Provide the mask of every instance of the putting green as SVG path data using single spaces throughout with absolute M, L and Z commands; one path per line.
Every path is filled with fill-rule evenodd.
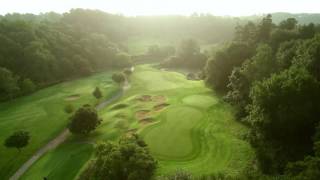
M 151 126 L 150 129 L 146 129 L 144 138 L 146 142 L 149 146 L 152 153 L 160 158 L 171 159 L 182 159 L 187 157 L 193 153 L 194 147 L 194 143 L 192 137 L 191 131 L 194 126 L 201 121 L 202 113 L 198 110 L 190 107 L 184 106 L 169 108 L 163 115 L 163 121 L 155 126 Z
M 196 106 L 202 108 L 206 108 L 210 107 L 210 106 L 218 103 L 218 102 L 217 98 L 211 97 L 213 96 L 203 95 L 190 95 L 192 96 L 188 96 L 184 98 L 183 97 L 183 102 L 186 104 Z
M 221 104 L 213 108 L 203 112 L 204 118 L 193 127 L 191 135 L 193 140 L 197 143 L 194 147 L 193 153 L 183 159 L 177 159 L 158 157 L 156 153 L 154 154 L 159 160 L 158 174 L 170 174 L 177 170 L 182 170 L 187 171 L 195 175 L 204 175 L 218 173 L 223 173 L 226 175 L 235 176 L 241 172 L 252 160 L 253 156 L 253 152 L 249 144 L 240 138 L 242 135 L 246 133 L 246 128 L 233 120 L 233 116 L 229 111 L 229 106 Z M 171 149 L 157 149 L 157 151 L 162 151 L 169 152 Z M 180 145 L 179 148 L 183 148 Z

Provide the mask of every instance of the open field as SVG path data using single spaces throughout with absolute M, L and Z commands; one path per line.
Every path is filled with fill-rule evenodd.
M 23 97 L 4 103 L 0 103 L 0 126 L 1 130 L 0 135 L 0 142 L 3 142 L 6 137 L 16 130 L 26 130 L 30 132 L 31 136 L 30 144 L 19 153 L 16 149 L 8 149 L 1 145 L 0 150 L 0 155 L 1 159 L 0 164 L 0 176 L 5 179 L 11 175 L 34 153 L 42 146 L 62 131 L 66 126 L 68 122 L 68 116 L 64 111 L 64 105 L 71 103 L 75 108 L 85 103 L 95 103 L 96 101 L 92 95 L 92 92 L 96 86 L 100 86 L 106 99 L 117 90 L 117 86 L 113 84 L 110 77 L 112 73 L 101 73 L 87 78 L 80 79 L 55 85 L 41 90 L 31 95 Z
M 242 136 L 247 132 L 246 128 L 234 120 L 231 107 L 224 103 L 208 89 L 204 87 L 202 81 L 192 81 L 186 80 L 185 76 L 179 73 L 158 70 L 145 65 L 143 66 L 138 66 L 131 77 L 131 87 L 119 101 L 99 111 L 103 121 L 96 131 L 85 138 L 71 136 L 68 141 L 39 160 L 24 176 L 25 179 L 34 179 L 47 174 L 50 178 L 71 179 L 76 176 L 76 172 L 75 168 L 81 169 L 84 165 L 84 159 L 91 156 L 92 150 L 75 151 L 66 157 L 75 156 L 83 156 L 85 157 L 73 162 L 83 164 L 76 167 L 69 167 L 68 163 L 70 159 L 65 159 L 65 153 L 60 153 L 73 148 L 87 146 L 84 142 L 88 142 L 93 143 L 102 140 L 115 140 L 121 135 L 135 132 L 140 134 L 148 144 L 152 154 L 159 162 L 158 175 L 171 173 L 177 170 L 187 170 L 196 175 L 224 172 L 230 175 L 236 175 L 253 159 L 253 152 L 248 143 L 242 140 Z M 51 169 L 45 168 L 54 165 L 59 168 Z M 71 168 L 70 174 L 64 170 Z M 60 173 L 67 173 L 65 177 Z

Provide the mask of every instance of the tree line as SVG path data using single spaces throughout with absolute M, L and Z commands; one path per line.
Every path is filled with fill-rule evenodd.
M 46 18 L 39 20 L 42 16 L 18 15 L 20 14 L 4 16 L 0 20 L 0 101 L 11 99 L 18 96 L 27 94 L 32 92 L 39 88 L 55 83 L 67 80 L 72 78 L 89 75 L 95 72 L 110 68 L 119 68 L 131 66 L 131 60 L 129 55 L 121 49 L 115 40 L 118 34 L 111 32 L 104 28 L 94 28 L 101 22 L 95 21 L 91 21 L 90 17 L 98 18 L 101 12 L 80 10 L 74 10 L 59 16 L 54 19 Z M 111 16 L 114 18 L 116 24 L 116 17 Z M 100 16 L 104 16 L 103 12 Z
M 195 14 L 189 17 L 179 16 L 144 17 L 127 17 L 120 15 L 115 15 L 96 10 L 73 9 L 69 12 L 62 14 L 58 14 L 53 12 L 38 15 L 13 13 L 0 17 L 0 101 L 6 100 L 31 93 L 40 88 L 55 83 L 77 77 L 90 75 L 92 73 L 108 68 L 112 68 L 125 67 L 131 65 L 131 57 L 127 54 L 128 48 L 125 42 L 132 37 L 171 39 L 179 39 L 183 37 L 193 37 L 204 41 L 213 42 L 220 42 L 232 36 L 232 30 L 238 20 L 231 18 L 216 17 L 209 15 L 199 15 Z M 171 55 L 174 50 L 172 47 L 166 47 L 161 49 L 154 47 L 150 49 L 150 54 L 154 54 L 161 57 Z
M 320 175 L 320 167 L 319 148 L 320 118 L 320 35 L 316 25 L 312 24 L 298 25 L 297 19 L 289 18 L 277 24 L 273 23 L 272 16 L 268 15 L 257 23 L 250 22 L 236 27 L 236 33 L 233 41 L 226 47 L 215 54 L 207 63 L 205 70 L 206 74 L 205 81 L 208 86 L 224 94 L 225 100 L 231 103 L 237 109 L 236 116 L 251 129 L 248 138 L 255 149 L 261 173 L 272 175 L 283 175 L 292 179 L 317 179 Z

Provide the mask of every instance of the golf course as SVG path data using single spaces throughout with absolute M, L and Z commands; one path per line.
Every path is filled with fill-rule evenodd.
M 85 137 L 71 135 L 64 143 L 44 155 L 23 175 L 22 179 L 40 179 L 44 177 L 51 179 L 75 179 L 93 155 L 94 143 L 106 140 L 114 141 L 123 135 L 137 133 L 144 139 L 152 154 L 158 162 L 157 176 L 173 173 L 179 170 L 187 171 L 197 176 L 221 173 L 225 173 L 231 176 L 237 176 L 254 159 L 253 151 L 248 143 L 243 139 L 247 132 L 246 128 L 234 119 L 232 107 L 221 100 L 213 91 L 205 87 L 203 81 L 197 81 L 187 80 L 185 75 L 176 72 L 157 69 L 149 65 L 138 65 L 129 79 L 130 87 L 119 100 L 99 110 L 98 113 L 103 120 L 101 124 L 96 130 Z M 76 87 L 83 85 L 82 94 L 92 85 L 103 85 L 109 76 L 103 73 L 81 81 L 71 82 Z M 60 124 L 60 131 L 67 122 L 65 117 Z M 67 94 L 76 92 L 66 90 Z M 87 101 L 94 102 L 89 97 Z M 114 88 L 108 87 L 105 91 Z
M 100 73 L 87 78 L 78 79 L 71 81 L 58 84 L 41 90 L 33 94 L 0 104 L 0 126 L 1 130 L 0 135 L 0 141 L 3 142 L 5 137 L 9 135 L 13 130 L 20 129 L 28 130 L 32 137 L 30 145 L 20 152 L 16 150 L 2 147 L 0 149 L 0 155 L 1 159 L 0 164 L 0 176 L 5 179 L 9 178 L 21 165 L 25 162 L 39 149 L 49 141 L 57 136 L 68 125 L 68 116 L 70 116 L 63 111 L 66 104 L 71 104 L 76 108 L 84 104 L 96 104 L 96 99 L 91 95 L 95 87 L 100 87 L 103 92 L 105 98 L 108 98 L 117 91 L 118 87 L 111 80 L 111 72 Z
M 141 0 L 78 1 L 28 0 L 23 1 L 3 0 L 0 14 L 0 180 L 289 180 L 319 180 L 320 173 L 320 14 L 313 3 L 268 1 L 262 2 L 215 1 Z

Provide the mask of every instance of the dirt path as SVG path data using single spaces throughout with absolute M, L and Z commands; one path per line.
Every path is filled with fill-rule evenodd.
M 59 135 L 37 151 L 34 155 L 17 170 L 14 175 L 10 177 L 10 180 L 17 180 L 42 156 L 49 151 L 55 148 L 66 140 L 70 134 L 68 128 L 65 128 Z M 96 109 L 99 110 L 103 108 L 117 100 L 120 99 L 126 90 L 130 89 L 130 84 L 126 81 L 125 81 L 120 91 L 115 94 L 110 98 L 109 99 L 102 102 L 96 106 Z M 133 72 L 134 68 L 132 68 Z

